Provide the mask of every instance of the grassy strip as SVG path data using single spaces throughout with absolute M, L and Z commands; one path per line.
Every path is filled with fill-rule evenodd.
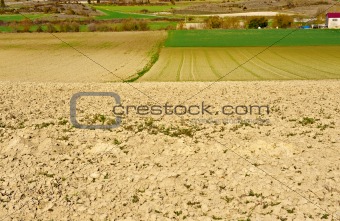
M 133 82 L 137 80 L 150 70 L 154 64 L 158 61 L 161 49 L 162 45 L 163 47 L 163 42 L 162 42 L 157 45 L 155 50 L 153 50 L 153 53 L 150 60 L 146 66 L 143 69 L 136 73 L 137 76 L 131 78 L 123 81 L 124 82 Z
M 124 12 L 138 12 L 136 13 L 143 11 L 154 12 L 158 12 L 171 11 L 172 9 L 176 9 L 180 7 L 172 5 L 162 5 L 156 6 L 158 5 L 153 6 L 149 5 L 145 5 L 127 6 L 117 6 L 113 5 L 111 6 L 94 6 L 96 9 L 101 10 L 117 11 Z
M 71 30 L 67 31 L 61 31 L 61 29 L 60 25 L 53 25 L 54 32 L 53 30 L 52 32 L 48 30 L 48 25 L 34 25 L 28 26 L 28 28 L 29 29 L 25 30 L 25 26 L 21 25 L 19 25 L 14 27 L 12 26 L 0 26 L 0 33 L 22 33 L 27 32 L 25 33 L 40 32 L 45 32 L 52 33 L 59 32 L 88 32 L 88 30 L 87 25 L 79 25 L 79 30 L 75 30 L 73 27 L 72 31 Z M 38 31 L 38 29 L 40 26 L 40 31 Z
M 12 29 L 10 27 L 4 26 L 0 26 L 0 32 L 11 32 Z
M 27 18 L 34 20 L 40 18 L 46 17 L 50 15 L 46 14 L 25 14 L 25 16 L 18 14 L 14 15 L 0 15 L 0 20 L 5 21 L 22 21 L 26 19 Z
M 126 19 L 130 18 L 139 19 L 148 19 L 157 18 L 157 16 L 149 15 L 145 14 L 141 14 L 129 13 L 113 11 L 102 9 L 97 9 L 105 13 L 107 15 L 96 16 L 95 20 L 99 20 L 116 19 Z
M 171 29 L 169 30 L 173 29 L 176 29 L 177 25 L 177 22 L 160 21 L 156 21 L 158 22 L 150 22 L 149 24 L 150 30 L 158 30 Z

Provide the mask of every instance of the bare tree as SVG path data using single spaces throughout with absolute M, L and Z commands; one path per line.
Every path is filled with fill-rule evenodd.
M 4 0 L 0 0 L 0 7 L 3 8 L 5 7 L 5 1 Z

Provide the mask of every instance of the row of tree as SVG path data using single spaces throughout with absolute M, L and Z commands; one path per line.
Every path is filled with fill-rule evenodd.
M 217 16 L 208 17 L 205 21 L 206 28 L 213 29 L 230 29 L 249 28 L 251 29 L 264 28 L 268 27 L 269 23 L 268 18 L 264 17 L 253 17 L 242 19 L 243 18 L 231 17 L 222 18 Z M 288 15 L 279 14 L 273 18 L 272 27 L 277 28 L 275 27 L 282 28 L 289 28 L 293 26 L 294 22 L 294 18 Z
M 61 22 L 49 21 L 35 23 L 30 20 L 26 19 L 26 20 L 19 22 L 10 22 L 2 24 L 7 27 L 10 32 L 48 32 L 52 33 L 57 32 L 78 32 L 82 31 L 97 32 L 125 31 L 145 31 L 150 29 L 148 21 L 144 20 L 134 19 L 125 19 L 117 23 L 113 23 L 109 21 L 94 21 L 89 24 L 85 23 L 82 21 L 65 21 Z

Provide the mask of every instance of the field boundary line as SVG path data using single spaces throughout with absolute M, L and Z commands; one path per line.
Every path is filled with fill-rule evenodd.
M 182 50 L 181 57 L 181 61 L 176 74 L 176 80 L 180 81 L 181 74 L 182 72 L 183 64 L 185 60 L 185 56 L 183 51 Z
M 135 74 L 132 76 L 136 76 L 131 78 L 129 77 L 124 80 L 123 79 L 123 83 L 127 83 L 134 82 L 136 81 L 147 73 L 154 65 L 159 59 L 160 51 L 161 53 L 161 48 L 163 44 L 162 42 L 159 42 L 158 45 L 155 46 L 155 49 L 152 49 L 151 52 L 151 57 L 149 61 L 144 67 L 143 69 L 139 71 Z
M 194 56 L 193 52 L 191 48 L 190 55 L 190 76 L 191 76 L 193 81 L 195 81 L 194 67 L 194 63 L 196 63 L 195 54 Z M 190 82 L 190 77 L 189 80 Z
M 258 53 L 248 59 L 244 62 L 239 65 L 215 81 L 214 81 L 207 86 L 202 89 L 182 102 L 180 103 L 184 104 L 183 103 L 190 100 L 207 89 L 211 88 L 212 86 L 221 80 L 228 75 L 232 73 L 241 67 L 248 63 L 259 55 L 266 51 L 289 36 L 294 33 L 300 30 L 301 29 L 294 29 L 294 30 L 285 35 L 274 42 Z M 337 2 L 328 7 L 324 10 L 321 12 L 317 14 L 306 22 L 305 21 L 304 25 L 308 24 L 320 15 L 326 12 L 330 9 L 334 7 L 340 3 L 340 2 Z
M 162 69 L 159 74 L 155 76 L 155 79 L 161 79 L 161 78 L 164 74 L 165 73 L 165 69 L 169 66 L 170 63 L 173 59 L 173 55 L 171 55 L 169 59 L 166 63 L 164 67 Z

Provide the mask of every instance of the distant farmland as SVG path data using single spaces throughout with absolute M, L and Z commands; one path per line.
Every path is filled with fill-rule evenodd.
M 146 65 L 149 61 L 149 54 L 166 38 L 166 33 L 154 31 L 152 32 L 133 32 L 99 33 L 57 33 L 54 35 L 68 43 L 66 44 L 48 33 L 23 33 L 19 35 L 10 33 L 0 35 L 0 80 L 21 81 L 52 82 L 106 82 L 121 81 L 134 75 Z
M 97 16 L 96 19 L 100 20 L 105 19 L 125 19 L 129 18 L 138 19 L 150 19 L 162 17 L 164 16 L 158 16 L 151 14 L 147 14 L 152 13 L 163 11 L 169 11 L 177 7 L 171 6 L 173 5 L 155 6 L 150 6 L 144 5 L 146 6 L 95 6 L 96 9 L 106 14 L 106 15 Z M 148 12 L 144 13 L 145 11 Z
M 11 14 L 12 15 L 0 15 L 0 20 L 5 21 L 20 21 L 24 20 L 28 18 L 33 20 L 39 18 L 48 17 L 48 15 L 46 14 L 27 14 L 24 16 L 19 14 L 15 15 Z
M 260 54 L 259 53 L 265 49 L 264 47 L 219 47 L 209 48 L 205 47 L 187 48 L 163 48 L 158 62 L 152 67 L 150 71 L 143 76 L 139 81 L 213 81 L 218 80 L 222 81 L 231 80 L 235 81 L 238 80 L 284 80 L 325 79 L 340 79 L 340 55 L 339 57 L 340 46 L 312 46 L 300 47 L 272 47 Z
M 139 81 L 221 81 L 270 80 L 340 79 L 340 30 L 297 30 L 287 29 L 285 30 L 190 30 L 170 31 L 167 39 L 160 55 L 159 60 Z
M 149 12 L 156 12 L 171 11 L 172 9 L 179 8 L 179 6 L 169 5 L 152 5 L 154 6 L 146 5 L 127 6 L 121 6 L 109 5 L 107 6 L 94 6 L 96 9 L 101 10 L 115 11 L 124 12 L 130 12 L 139 13 L 146 10 Z
M 113 11 L 103 9 L 99 9 L 107 15 L 105 15 L 97 16 L 96 18 L 97 20 L 114 19 L 126 19 L 130 18 L 135 19 L 145 19 L 156 18 L 156 16 L 144 14 L 131 13 L 127 13 L 123 12 Z

